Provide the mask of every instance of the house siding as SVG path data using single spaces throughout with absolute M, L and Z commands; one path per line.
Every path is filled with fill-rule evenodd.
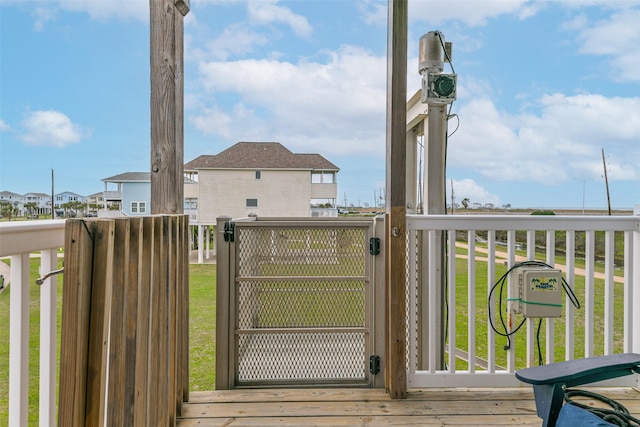
M 150 182 L 124 182 L 122 185 L 122 195 L 123 197 L 121 210 L 126 214 L 131 216 L 150 215 L 151 211 L 150 190 Z M 146 208 L 145 212 L 131 213 L 131 202 L 146 202 Z
M 246 217 L 252 214 L 260 216 L 275 216 L 308 217 L 310 213 L 311 186 L 310 171 L 282 170 L 261 170 L 261 179 L 256 179 L 256 169 L 237 170 L 229 169 L 199 170 L 199 181 L 198 222 L 215 223 L 216 218 L 223 215 L 234 217 Z M 258 199 L 258 207 L 246 207 L 246 199 Z
M 319 184 L 315 183 L 311 185 L 311 198 L 316 199 L 335 199 L 337 194 L 337 184 Z

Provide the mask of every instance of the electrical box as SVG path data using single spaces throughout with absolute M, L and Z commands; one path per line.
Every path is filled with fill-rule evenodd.
M 513 308 L 516 313 L 521 313 L 524 317 L 535 318 L 560 317 L 562 308 L 562 273 L 560 270 L 534 266 L 524 266 L 514 270 L 511 283 L 512 287 L 512 296 L 510 299 Z

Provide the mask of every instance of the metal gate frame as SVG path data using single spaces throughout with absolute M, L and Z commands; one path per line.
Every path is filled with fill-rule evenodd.
M 230 389 L 243 387 L 342 386 L 384 387 L 384 267 L 383 220 L 374 218 L 246 218 L 233 220 L 229 217 L 219 217 L 216 230 L 217 270 L 216 389 Z M 294 307 L 302 302 L 319 298 L 325 303 L 334 302 L 325 290 L 341 295 L 352 293 L 351 297 L 363 303 L 362 312 L 351 314 L 360 324 L 341 324 L 326 313 L 317 316 L 325 316 L 319 323 L 301 324 Z M 362 247 L 356 242 L 348 244 L 364 264 L 361 275 L 340 275 L 325 264 L 328 259 L 340 264 L 337 253 L 330 252 L 338 247 L 331 239 L 341 235 L 353 235 L 363 236 Z M 308 236 L 303 249 L 291 249 L 292 242 L 286 242 L 287 248 L 283 249 L 282 240 L 293 236 Z M 275 303 L 287 299 L 283 292 L 288 292 L 294 300 L 280 304 L 285 310 L 273 309 Z M 321 269 L 313 274 L 303 274 L 307 270 L 301 265 L 311 265 Z M 263 274 L 268 267 L 278 272 L 288 267 L 288 272 Z M 258 238 L 262 244 L 252 244 L 250 235 Z M 326 241 L 317 240 L 318 236 L 330 236 Z M 287 318 L 279 326 L 280 313 Z M 331 311 L 331 303 L 321 306 Z M 270 291 L 276 299 L 268 301 Z M 354 284 L 354 288 L 343 288 L 347 284 Z M 343 300 L 335 302 L 337 310 Z M 354 352 L 361 353 L 363 360 L 356 356 Z M 311 234 L 317 238 L 311 245 Z M 299 238 L 294 245 L 302 245 Z

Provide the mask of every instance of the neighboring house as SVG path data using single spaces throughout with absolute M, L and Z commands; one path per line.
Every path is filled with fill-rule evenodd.
M 51 195 L 43 193 L 28 193 L 24 195 L 24 203 L 35 203 L 37 206 L 33 214 L 51 214 Z
M 107 195 L 103 199 L 103 203 L 112 204 L 119 204 L 120 210 L 124 215 L 130 216 L 151 215 L 151 176 L 150 172 L 127 172 L 101 180 L 105 183 L 105 190 L 102 194 Z M 185 213 L 188 213 L 186 209 L 188 198 L 188 194 L 193 194 L 194 190 L 187 190 L 196 182 L 184 177 L 185 191 Z M 108 184 L 115 184 L 117 188 L 115 191 L 108 191 Z
M 202 224 L 215 224 L 217 216 L 245 217 L 253 215 L 301 217 L 318 216 L 337 216 L 336 202 L 337 198 L 337 182 L 336 178 L 339 168 L 319 154 L 295 154 L 277 142 L 240 142 L 216 155 L 201 155 L 184 166 L 185 174 L 198 181 L 198 222 Z
M 150 172 L 125 172 L 125 173 L 102 179 L 105 184 L 105 194 L 120 195 L 120 210 L 127 216 L 149 215 L 151 212 L 151 185 Z M 116 184 L 118 190 L 114 191 L 108 191 L 108 184 Z
M 86 203 L 86 197 L 80 195 L 76 193 L 68 191 L 64 191 L 66 192 L 59 193 L 54 196 L 54 207 L 56 211 L 57 216 L 72 214 L 77 215 L 81 213 L 74 210 L 75 211 L 70 212 L 66 211 L 64 205 L 71 202 Z
M 24 196 L 19 194 L 8 191 L 2 191 L 0 194 L 0 204 L 4 205 L 5 204 L 9 204 L 13 206 L 17 211 L 17 216 L 24 216 Z

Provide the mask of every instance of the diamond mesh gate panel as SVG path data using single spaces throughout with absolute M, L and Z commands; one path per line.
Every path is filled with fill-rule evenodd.
M 251 226 L 236 223 L 236 370 L 235 381 L 237 386 L 245 385 L 335 383 L 363 383 L 367 381 L 369 333 L 367 308 L 370 290 L 368 240 L 370 231 L 368 227 L 301 227 Z

